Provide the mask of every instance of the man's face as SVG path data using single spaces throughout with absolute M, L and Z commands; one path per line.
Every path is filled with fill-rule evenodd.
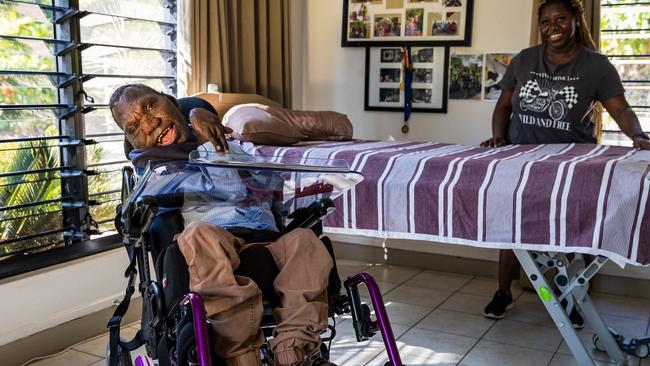
M 116 121 L 123 129 L 127 140 L 136 148 L 146 148 L 158 146 L 166 146 L 176 143 L 189 141 L 192 134 L 177 104 L 169 97 L 163 94 L 155 93 L 140 87 L 128 87 L 114 106 L 113 111 Z

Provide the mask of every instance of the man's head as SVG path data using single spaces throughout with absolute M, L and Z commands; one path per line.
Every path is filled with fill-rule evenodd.
M 158 92 L 150 87 L 143 84 L 128 84 L 117 88 L 112 95 L 109 102 L 109 107 L 115 121 L 125 134 L 125 138 L 136 148 L 146 148 L 158 146 L 165 146 L 191 140 L 192 133 L 174 97 Z

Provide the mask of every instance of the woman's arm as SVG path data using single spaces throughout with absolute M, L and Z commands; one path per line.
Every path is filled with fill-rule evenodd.
M 502 146 L 508 143 L 505 137 L 512 112 L 512 99 L 513 91 L 503 89 L 495 107 L 492 118 L 492 137 L 489 139 L 481 143 L 481 147 L 497 147 Z
M 624 133 L 633 141 L 633 145 L 635 148 L 646 149 L 650 149 L 650 140 L 641 127 L 637 116 L 631 108 L 625 98 L 624 93 L 601 102 L 610 115 L 617 123 L 623 133 Z

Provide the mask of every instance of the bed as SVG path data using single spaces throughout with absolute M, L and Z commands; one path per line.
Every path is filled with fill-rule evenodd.
M 650 262 L 650 152 L 621 147 L 585 144 L 511 145 L 495 149 L 466 145 L 428 142 L 382 141 L 357 141 L 305 143 L 289 147 L 244 144 L 245 149 L 256 155 L 274 156 L 276 160 L 303 158 L 343 159 L 354 170 L 364 174 L 364 181 L 336 202 L 337 210 L 324 221 L 325 230 L 332 233 L 353 234 L 385 238 L 405 238 L 491 248 L 513 249 L 541 299 L 580 365 L 596 365 L 570 324 L 566 309 L 558 305 L 563 299 L 568 301 L 567 310 L 576 305 L 596 333 L 599 345 L 616 362 L 624 359 L 623 344 L 612 336 L 596 311 L 587 293 L 589 281 L 609 259 L 619 265 L 647 266 Z M 551 268 L 559 270 L 554 280 L 561 293 L 556 295 L 542 273 Z M 580 254 L 570 262 L 565 253 L 591 254 L 596 258 L 588 264 Z

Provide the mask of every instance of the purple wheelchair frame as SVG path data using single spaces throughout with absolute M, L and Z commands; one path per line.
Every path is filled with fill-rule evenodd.
M 385 345 L 390 365 L 395 366 L 403 366 L 388 317 L 378 285 L 372 276 L 362 272 L 348 278 L 343 282 L 348 293 L 357 341 L 361 342 L 368 339 L 378 331 L 380 331 Z M 200 296 L 195 293 L 188 293 L 181 303 L 185 305 L 190 304 L 195 332 L 197 358 L 199 366 L 212 366 L 209 336 L 207 326 L 207 321 L 204 304 Z M 358 293 L 358 286 L 362 283 L 366 284 L 377 319 L 373 321 L 369 319 L 369 313 L 364 312 Z M 153 360 L 147 356 L 138 356 L 135 361 L 135 366 L 154 366 Z

